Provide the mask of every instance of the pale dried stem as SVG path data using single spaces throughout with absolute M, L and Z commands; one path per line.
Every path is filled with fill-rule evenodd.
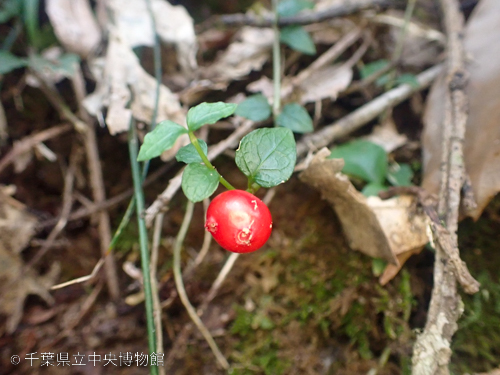
M 293 80 L 293 85 L 299 85 L 303 82 L 308 78 L 316 71 L 328 65 L 334 61 L 351 46 L 361 37 L 363 32 L 361 28 L 356 27 L 346 34 L 330 48 L 326 51 L 318 58 L 305 69 L 300 72 Z
M 30 135 L 24 138 L 20 141 L 14 144 L 13 148 L 0 160 L 0 173 L 9 165 L 19 156 L 28 151 L 40 143 L 56 137 L 72 129 L 74 126 L 67 124 L 62 124 L 64 125 L 59 125 L 35 134 Z
M 197 310 L 197 314 L 201 319 L 209 303 L 214 299 L 223 283 L 232 269 L 237 259 L 239 258 L 240 254 L 232 253 L 228 258 L 225 263 L 214 282 L 212 286 L 200 305 Z M 186 345 L 191 326 L 189 323 L 185 325 L 177 336 L 175 341 L 172 346 L 172 348 L 165 362 L 167 369 L 171 367 L 177 355 L 183 351 Z M 271 188 L 267 193 L 263 200 L 268 206 L 274 197 L 276 192 L 276 188 Z
M 162 310 L 158 290 L 157 270 L 159 253 L 164 215 L 161 213 L 156 216 L 155 221 L 151 254 L 150 268 L 151 290 L 152 288 L 153 306 L 154 316 L 156 331 L 156 353 L 164 353 L 163 342 L 163 334 L 161 317 L 162 319 Z M 164 375 L 165 371 L 164 367 L 160 367 L 159 370 L 160 375 Z
M 174 261 L 173 270 L 176 287 L 180 298 L 189 316 L 207 342 L 220 365 L 226 370 L 229 368 L 229 364 L 217 345 L 214 339 L 197 314 L 190 302 L 185 289 L 182 277 L 181 268 L 181 262 L 180 255 L 182 246 L 192 218 L 193 213 L 194 203 L 188 200 L 185 216 L 177 237 L 174 247 Z
M 85 86 L 82 74 L 80 68 L 77 68 L 72 80 L 76 97 L 80 106 L 80 115 L 86 120 L 87 130 L 83 135 L 84 143 L 86 151 L 90 178 L 90 182 L 93 198 L 95 204 L 101 204 L 106 201 L 105 190 L 96 136 L 93 121 L 82 106 L 83 99 L 85 98 Z M 109 244 L 111 243 L 112 235 L 109 215 L 107 211 L 102 211 L 97 214 L 101 253 L 105 258 L 105 269 L 107 285 L 110 296 L 114 300 L 118 300 L 120 296 L 120 292 L 116 266 L 115 260 L 112 252 L 108 252 Z
M 87 123 L 83 121 L 72 112 L 67 106 L 58 91 L 35 72 L 32 73 L 38 78 L 41 89 L 47 98 L 58 111 L 61 117 L 66 119 L 82 134 L 87 155 L 90 177 L 91 187 L 95 203 L 100 204 L 105 201 L 105 196 L 103 179 L 100 164 L 96 138 L 92 122 L 86 112 L 82 108 L 80 112 L 82 116 L 86 117 Z M 119 286 L 114 259 L 111 254 L 107 254 L 107 249 L 111 240 L 111 233 L 108 212 L 102 211 L 98 215 L 101 249 L 103 256 L 105 256 L 107 284 L 110 295 L 113 299 L 119 299 Z M 77 73 L 73 76 L 73 81 L 75 94 L 80 105 L 85 95 L 84 82 L 79 68 L 77 68 Z

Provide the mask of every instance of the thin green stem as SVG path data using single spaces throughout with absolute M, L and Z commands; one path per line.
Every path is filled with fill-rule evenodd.
M 139 237 L 141 260 L 141 265 L 143 276 L 143 281 L 145 301 L 149 350 L 150 354 L 156 352 L 156 340 L 152 293 L 150 271 L 148 236 L 145 221 L 142 215 L 145 207 L 140 167 L 137 161 L 138 149 L 138 143 L 137 134 L 134 122 L 131 121 L 129 132 L 129 152 L 131 164 L 135 197 L 139 233 Z M 150 375 L 158 375 L 158 368 L 155 366 L 150 366 Z
M 147 0 L 146 3 L 151 22 L 153 35 L 154 39 L 153 51 L 154 65 L 154 71 L 156 83 L 155 92 L 155 100 L 153 112 L 150 125 L 150 131 L 154 130 L 156 123 L 157 116 L 159 104 L 159 100 L 161 84 L 162 80 L 162 72 L 161 49 L 158 36 L 156 29 L 156 23 L 151 3 L 151 0 Z M 149 160 L 143 163 L 142 176 L 143 180 L 146 178 L 149 167 L 150 162 Z
M 185 215 L 174 246 L 174 259 L 173 268 L 174 278 L 179 296 L 191 319 L 202 334 L 209 345 L 221 366 L 225 369 L 229 369 L 229 364 L 226 359 L 220 351 L 212 336 L 199 317 L 194 308 L 191 304 L 187 295 L 182 278 L 181 267 L 181 249 L 189 227 L 192 218 L 194 207 L 194 202 L 188 201 Z
M 404 40 L 405 40 L 409 24 L 416 4 L 416 0 L 408 0 L 408 2 L 405 10 L 403 27 L 400 34 L 392 56 L 392 62 L 397 64 L 402 55 L 404 44 Z M 385 86 L 386 91 L 392 88 L 394 84 L 395 76 L 395 70 L 392 70 L 389 74 L 389 78 Z
M 278 25 L 278 17 L 277 8 L 278 0 L 272 0 L 272 8 L 274 16 L 273 31 L 274 29 L 273 54 L 273 86 L 274 90 L 273 111 L 273 115 L 275 119 L 278 116 L 281 110 L 281 61 L 280 38 L 280 31 Z
M 195 148 L 202 160 L 205 165 L 210 168 L 214 170 L 218 173 L 219 177 L 219 182 L 229 190 L 235 190 L 235 187 L 230 184 L 224 177 L 217 172 L 215 168 L 211 163 L 208 158 L 203 151 L 196 137 L 193 132 L 189 131 L 188 134 L 191 142 Z
M 108 248 L 108 252 L 112 251 L 115 247 L 117 242 L 123 231 L 129 222 L 132 215 L 134 211 L 135 205 L 135 198 L 133 197 L 130 201 L 126 211 L 112 239 Z

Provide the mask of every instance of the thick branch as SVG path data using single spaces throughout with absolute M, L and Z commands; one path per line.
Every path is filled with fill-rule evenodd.
M 445 112 L 443 128 L 443 134 L 441 180 L 438 213 L 445 223 L 449 236 L 446 241 L 436 241 L 436 255 L 434 269 L 434 285 L 428 314 L 428 318 L 424 331 L 418 338 L 414 348 L 413 359 L 413 374 L 449 374 L 448 366 L 451 355 L 451 339 L 457 328 L 457 322 L 463 311 L 463 305 L 456 288 L 457 275 L 453 271 L 457 264 L 458 253 L 456 232 L 458 224 L 458 216 L 461 190 L 464 180 L 463 144 L 467 117 L 467 100 L 464 90 L 465 83 L 464 52 L 462 41 L 463 29 L 463 17 L 459 9 L 458 0 L 441 0 L 443 11 L 445 28 L 448 36 L 447 47 L 448 56 L 447 77 L 447 93 L 445 99 Z M 455 255 L 447 253 L 448 248 L 456 249 Z

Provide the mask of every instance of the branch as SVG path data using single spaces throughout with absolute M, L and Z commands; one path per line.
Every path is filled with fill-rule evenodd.
M 350 15 L 368 9 L 377 8 L 386 8 L 396 5 L 394 1 L 386 0 L 359 0 L 354 2 L 344 3 L 330 7 L 324 10 L 309 12 L 303 12 L 297 15 L 288 17 L 281 17 L 278 21 L 278 26 L 282 27 L 292 25 L 305 25 L 319 22 L 339 17 Z M 242 26 L 244 25 L 256 27 L 272 27 L 274 22 L 274 16 L 271 14 L 262 15 L 248 14 L 232 14 L 230 15 L 223 15 L 209 21 L 203 27 L 204 29 L 215 24 L 222 24 L 228 26 Z
M 381 114 L 386 110 L 395 106 L 407 99 L 413 94 L 428 87 L 440 73 L 442 68 L 439 64 L 417 75 L 416 79 L 419 85 L 414 86 L 407 84 L 401 85 L 383 94 L 334 123 L 323 128 L 313 134 L 304 137 L 301 141 L 297 143 L 297 155 L 302 156 L 312 149 L 317 150 L 328 145 L 336 139 L 346 135 L 360 128 Z
M 460 13 L 458 0 L 441 0 L 444 17 L 444 23 L 448 38 L 447 45 L 447 69 L 446 73 L 447 91 L 445 99 L 445 110 L 443 130 L 441 181 L 438 210 L 439 217 L 444 220 L 448 234 L 447 241 L 437 241 L 436 246 L 436 252 L 434 270 L 434 286 L 431 298 L 427 321 L 424 331 L 418 337 L 414 347 L 414 351 L 412 360 L 413 366 L 412 374 L 416 375 L 425 374 L 449 374 L 448 366 L 451 355 L 451 340 L 458 327 L 457 322 L 463 311 L 463 304 L 456 288 L 457 273 L 453 271 L 460 261 L 457 244 L 458 215 L 461 195 L 461 190 L 465 180 L 463 157 L 463 146 L 467 116 L 467 100 L 464 90 L 466 79 L 466 72 L 464 66 L 464 50 L 462 42 L 464 16 Z M 476 287 L 470 291 L 477 291 L 479 285 L 476 281 Z M 450 247 L 455 253 L 449 253 Z

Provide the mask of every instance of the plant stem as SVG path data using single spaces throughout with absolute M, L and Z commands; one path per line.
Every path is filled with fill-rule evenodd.
M 181 271 L 181 253 L 182 245 L 186 235 L 193 215 L 194 203 L 188 200 L 185 215 L 174 246 L 174 257 L 173 272 L 176 285 L 179 296 L 191 319 L 202 334 L 209 345 L 221 366 L 225 369 L 229 369 L 229 364 L 226 359 L 220 351 L 212 336 L 199 317 L 190 302 L 184 287 Z
M 148 239 L 146 224 L 142 214 L 144 210 L 144 196 L 142 186 L 142 181 L 140 167 L 137 161 L 138 149 L 138 143 L 135 125 L 132 120 L 129 131 L 129 152 L 131 163 L 135 196 L 137 216 L 139 232 L 139 236 L 141 259 L 141 266 L 143 274 L 143 279 L 145 302 L 149 350 L 150 354 L 156 352 L 156 341 L 152 291 L 151 284 Z M 150 375 L 158 375 L 158 368 L 155 366 L 150 366 Z
M 215 168 L 211 163 L 208 158 L 202 150 L 197 138 L 196 137 L 193 132 L 189 131 L 188 134 L 191 142 L 200 156 L 204 164 L 208 167 L 214 170 L 218 173 L 219 177 L 219 182 L 223 185 L 229 190 L 235 190 L 235 187 L 234 187 L 221 175 L 217 172 Z
M 393 64 L 398 64 L 402 54 L 404 45 L 404 41 L 406 36 L 410 21 L 416 4 L 416 0 L 408 0 L 408 2 L 405 10 L 403 27 L 399 36 L 391 59 Z M 394 86 L 394 82 L 396 73 L 395 68 L 389 72 L 389 78 L 385 86 L 386 91 L 390 90 Z
M 272 0 L 272 8 L 274 16 L 273 31 L 274 29 L 273 54 L 273 86 L 274 90 L 273 111 L 273 115 L 275 119 L 280 112 L 281 108 L 281 94 L 280 90 L 281 86 L 281 66 L 280 35 L 280 31 L 278 25 L 278 17 L 277 8 L 278 0 Z

